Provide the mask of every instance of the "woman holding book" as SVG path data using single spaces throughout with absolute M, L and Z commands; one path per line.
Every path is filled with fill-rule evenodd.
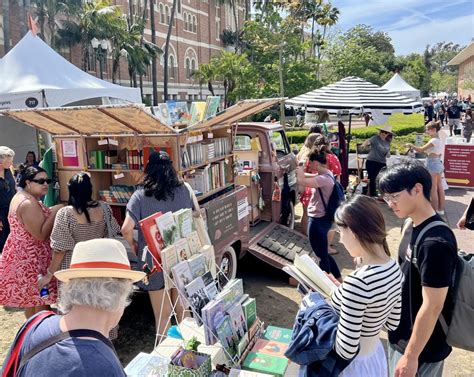
M 140 271 L 145 267 L 142 256 L 146 243 L 144 236 L 139 225 L 140 221 L 158 212 L 175 212 L 184 208 L 193 208 L 193 201 L 191 193 L 178 176 L 167 153 L 161 151 L 152 153 L 147 164 L 143 181 L 143 186 L 135 191 L 127 205 L 126 217 L 122 226 L 122 234 L 138 255 L 138 267 Z M 158 334 L 165 334 L 167 321 L 160 321 L 160 317 L 170 318 L 172 310 L 169 300 L 164 299 L 164 277 L 162 272 L 155 272 L 149 276 L 148 285 L 142 282 L 137 285 L 149 292 L 151 302 L 155 318 L 155 325 L 162 328 L 157 328 Z M 177 293 L 172 289 L 171 294 L 173 303 L 177 301 Z M 133 237 L 133 229 L 138 229 L 138 244 Z M 177 310 L 180 317 L 182 316 L 182 308 L 178 305 Z
M 364 195 L 356 195 L 342 204 L 338 209 L 335 216 L 335 221 L 340 230 L 341 240 L 351 256 L 360 260 L 361 264 L 356 270 L 346 277 L 341 285 L 336 279 L 332 279 L 338 287 L 331 295 L 332 304 L 340 316 L 337 330 L 335 346 L 336 353 L 344 359 L 349 360 L 356 356 L 340 376 L 386 376 L 388 372 L 386 358 L 379 335 L 382 328 L 393 331 L 398 327 L 401 313 L 401 293 L 402 273 L 396 261 L 391 258 L 387 242 L 384 218 L 375 200 Z

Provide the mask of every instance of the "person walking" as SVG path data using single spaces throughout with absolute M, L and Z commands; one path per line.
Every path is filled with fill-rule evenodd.
M 473 128 L 472 109 L 468 107 L 465 114 L 465 118 L 463 122 L 463 136 L 466 140 L 467 143 L 470 143 L 472 135 Z
M 440 215 L 444 215 L 445 201 L 445 195 L 442 183 L 442 175 L 444 168 L 441 158 L 444 147 L 438 133 L 440 129 L 440 122 L 430 122 L 425 126 L 426 133 L 432 138 L 424 146 L 418 147 L 411 143 L 406 144 L 407 147 L 421 153 L 427 153 L 426 166 L 427 169 L 430 173 L 432 178 L 431 193 L 430 197 L 433 207 Z
M 448 123 L 450 132 L 450 136 L 453 136 L 453 129 L 455 135 L 457 130 L 460 126 L 460 123 L 461 111 L 460 107 L 459 107 L 456 99 L 451 101 L 448 108 L 446 113 L 447 115 Z
M 443 103 L 439 108 L 438 113 L 438 118 L 441 123 L 441 127 L 444 127 L 445 123 L 446 115 L 446 109 Z
M 385 200 L 398 218 L 410 217 L 413 222 L 412 235 L 405 259 L 401 266 L 404 276 L 402 291 L 402 306 L 400 323 L 397 329 L 388 332 L 389 343 L 388 353 L 389 363 L 389 375 L 397 377 L 442 377 L 443 363 L 453 349 L 446 343 L 446 335 L 439 321 L 441 314 L 449 326 L 451 322 L 454 300 L 452 284 L 457 257 L 457 246 L 455 236 L 449 228 L 442 226 L 434 227 L 426 232 L 420 241 L 415 259 L 412 253 L 415 241 L 422 230 L 433 221 L 442 221 L 441 217 L 435 212 L 430 202 L 431 176 L 427 169 L 418 161 L 411 159 L 403 159 L 382 172 L 379 179 L 379 187 Z
M 369 139 L 363 142 L 361 148 L 371 147 L 367 156 L 366 165 L 369 181 L 369 192 L 370 196 L 377 196 L 376 187 L 376 180 L 379 173 L 382 168 L 386 167 L 387 155 L 389 157 L 391 140 L 394 134 L 390 125 L 386 125 L 383 127 L 378 129 L 379 131 L 378 135 L 374 135 Z
M 24 308 L 26 319 L 56 302 L 57 295 L 55 281 L 49 285 L 49 296 L 41 297 L 38 285 L 38 275 L 48 275 L 47 270 L 51 259 L 50 236 L 56 214 L 63 205 L 58 205 L 51 208 L 45 207 L 39 200 L 47 193 L 48 185 L 51 181 L 42 168 L 28 167 L 22 173 L 22 177 L 19 186 L 23 189 L 14 195 L 10 205 L 9 218 L 11 230 L 4 247 L 0 261 L 0 305 Z
M 0 146 L 0 254 L 2 253 L 5 243 L 10 232 L 10 226 L 8 218 L 9 206 L 16 192 L 16 185 L 15 180 L 11 171 L 11 168 L 15 154 L 13 150 L 5 146 Z
M 97 377 L 102 376 L 125 377 L 126 375 L 112 343 L 107 338 L 110 330 L 119 323 L 132 291 L 132 284 L 144 278 L 145 273 L 131 270 L 125 248 L 119 241 L 111 239 L 97 239 L 77 243 L 74 248 L 70 268 L 56 272 L 55 277 L 62 282 L 59 306 L 65 315 L 57 315 L 42 312 L 48 316 L 24 333 L 24 340 L 20 350 L 20 364 L 16 374 L 17 377 L 82 376 Z M 9 364 L 12 354 L 11 350 L 4 363 L 4 368 Z M 39 351 L 29 358 L 28 353 Z
M 311 170 L 318 172 L 315 174 L 305 173 L 304 167 L 300 165 L 297 170 L 297 180 L 299 185 L 311 188 L 311 197 L 307 208 L 308 220 L 308 235 L 311 246 L 315 254 L 320 260 L 319 265 L 322 270 L 332 274 L 337 279 L 341 279 L 341 273 L 335 261 L 332 256 L 328 254 L 328 233 L 332 224 L 332 220 L 326 217 L 325 203 L 329 203 L 329 199 L 335 184 L 335 180 L 333 175 L 327 166 L 327 154 L 326 147 L 319 148 L 314 148 L 308 156 Z
M 335 222 L 339 229 L 341 240 L 351 257 L 356 258 L 361 261 L 357 269 L 347 276 L 341 284 L 336 279 L 332 279 L 338 287 L 331 295 L 331 302 L 340 317 L 337 329 L 335 347 L 336 353 L 345 360 L 349 360 L 355 357 L 348 366 L 339 376 L 344 377 L 375 376 L 386 376 L 388 371 L 385 353 L 379 336 L 382 329 L 395 330 L 400 323 L 401 302 L 402 273 L 396 261 L 390 257 L 384 218 L 375 199 L 360 195 L 356 195 L 340 205 L 335 214 Z
M 150 156 L 145 171 L 143 186 L 135 191 L 127 205 L 126 216 L 122 228 L 123 237 L 127 240 L 132 248 L 138 255 L 138 269 L 142 271 L 144 264 L 142 257 L 146 242 L 139 225 L 139 221 L 158 212 L 175 212 L 184 208 L 193 208 L 193 201 L 190 191 L 181 180 L 173 166 L 169 156 L 166 152 L 153 152 Z M 165 334 L 167 320 L 160 322 L 160 317 L 168 319 L 171 315 L 171 303 L 167 300 L 163 300 L 164 290 L 164 278 L 162 272 L 155 272 L 149 278 L 148 284 L 141 283 L 137 284 L 144 290 L 148 291 L 154 314 L 156 327 L 159 334 Z M 138 245 L 133 241 L 133 229 L 138 229 Z M 178 296 L 176 290 L 171 290 L 172 301 L 176 302 Z M 182 307 L 178 305 L 178 316 L 182 315 Z M 162 328 L 157 328 L 160 323 Z

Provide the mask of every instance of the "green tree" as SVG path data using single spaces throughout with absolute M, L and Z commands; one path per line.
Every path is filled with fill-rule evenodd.
M 411 85 L 421 91 L 423 96 L 428 95 L 431 89 L 431 85 L 430 83 L 431 79 L 430 72 L 425 63 L 424 58 L 422 55 L 414 53 L 406 56 L 398 57 L 396 65 L 401 68 L 401 73 L 406 81 Z
M 217 76 L 216 68 L 213 64 L 209 63 L 210 64 L 201 64 L 198 69 L 193 72 L 192 75 L 198 81 L 200 85 L 206 84 L 211 95 L 214 96 L 215 94 L 213 85 L 213 81 L 215 81 Z

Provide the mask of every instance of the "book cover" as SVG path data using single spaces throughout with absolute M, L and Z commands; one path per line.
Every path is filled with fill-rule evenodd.
M 189 247 L 190 251 L 192 255 L 199 253 L 202 247 L 202 245 L 198 234 L 197 231 L 193 231 L 186 237 Z
M 223 313 L 225 308 L 224 302 L 216 299 L 211 301 L 203 308 L 202 312 L 205 323 L 204 329 L 205 345 L 213 345 L 217 342 L 215 324 L 216 323 L 215 318 L 219 313 Z
M 194 279 L 188 265 L 187 261 L 182 261 L 177 264 L 171 269 L 175 284 L 179 291 L 184 294 L 186 292 L 185 287 Z
M 154 107 L 153 108 L 155 114 L 162 123 L 166 125 L 171 125 L 171 121 L 170 114 L 167 103 L 161 103 Z
M 178 259 L 180 262 L 183 261 L 188 260 L 191 258 L 191 254 L 188 245 L 187 241 L 185 238 L 181 238 L 176 241 L 173 245 L 175 248 Z
M 193 216 L 191 208 L 186 208 L 175 212 L 174 217 L 180 236 L 184 238 L 188 237 L 193 231 Z
M 189 258 L 188 263 L 189 267 L 194 278 L 200 277 L 204 275 L 206 272 L 206 268 L 205 257 L 201 254 L 196 254 Z M 187 240 L 181 239 L 185 241 Z
M 205 291 L 205 286 L 202 277 L 199 276 L 193 280 L 188 284 L 185 287 L 187 297 L 193 311 L 195 313 L 194 318 L 198 326 L 202 326 L 202 309 L 209 303 L 209 299 Z
M 256 302 L 255 298 L 249 298 L 242 304 L 242 308 L 246 321 L 247 329 L 248 329 L 252 326 L 255 321 L 257 317 L 256 306 Z
M 154 354 L 153 355 L 142 352 L 140 352 L 125 368 L 124 370 L 127 376 L 133 376 L 131 377 L 142 376 L 163 376 L 167 374 L 168 369 L 169 359 L 165 357 Z
M 183 101 L 182 102 L 172 101 L 167 101 L 169 112 L 170 114 L 171 124 L 189 124 L 191 117 L 189 112 L 187 103 Z
M 217 275 L 217 265 L 216 267 L 214 248 L 212 245 L 204 245 L 200 251 L 200 253 L 204 255 L 206 263 L 206 270 L 211 272 L 212 276 L 215 278 Z
M 217 284 L 214 280 L 210 271 L 207 271 L 202 277 L 203 281 L 204 281 L 206 293 L 210 300 L 214 299 L 217 296 L 218 292 L 217 288 Z
M 220 342 L 229 355 L 233 357 L 237 354 L 237 348 L 239 340 L 234 333 L 232 328 L 230 319 L 228 315 L 224 315 L 221 319 L 216 326 L 216 330 L 217 336 Z
M 206 106 L 206 102 L 202 101 L 196 101 L 191 104 L 191 109 L 190 111 L 191 115 L 191 119 L 190 123 L 191 125 L 203 120 L 204 118 Z
M 172 245 L 167 247 L 161 251 L 161 256 L 163 271 L 166 272 L 165 277 L 165 282 L 167 287 L 170 288 L 174 287 L 173 280 L 172 271 L 171 269 L 179 262 L 175 247 L 176 246 Z
M 214 117 L 217 113 L 219 107 L 220 101 L 220 96 L 208 96 L 206 99 L 206 103 L 205 114 L 204 119 L 208 119 Z
M 277 357 L 269 355 L 262 353 L 254 352 L 250 352 L 245 359 L 242 365 L 243 369 L 245 369 L 258 372 L 267 373 L 280 377 L 284 376 L 288 363 L 287 359 L 281 357 Z
M 264 333 L 262 337 L 263 339 L 276 341 L 282 343 L 289 344 L 291 340 L 292 334 L 292 330 L 275 326 L 268 326 Z
M 247 331 L 245 317 L 241 306 L 237 301 L 227 309 L 227 313 L 229 317 L 234 334 L 238 337 L 239 340 L 243 338 L 243 337 Z
M 167 212 L 161 215 L 160 217 L 156 218 L 156 223 L 160 232 L 162 236 L 163 241 L 166 247 L 173 244 L 179 239 L 178 229 L 174 220 L 173 212 Z
M 251 352 L 258 352 L 278 357 L 284 357 L 284 354 L 288 348 L 288 344 L 278 342 L 271 340 L 261 339 L 257 339 Z
M 158 212 L 140 221 L 139 224 L 146 242 L 151 254 L 161 263 L 161 259 L 160 254 L 161 250 L 165 248 L 165 245 L 162 238 L 161 233 L 157 225 L 156 220 L 163 215 L 161 212 Z M 162 270 L 158 265 L 154 266 L 160 271 Z
M 271 375 L 267 374 L 260 373 L 249 371 L 244 370 L 235 368 L 232 368 L 230 371 L 228 376 L 231 377 L 271 377 Z

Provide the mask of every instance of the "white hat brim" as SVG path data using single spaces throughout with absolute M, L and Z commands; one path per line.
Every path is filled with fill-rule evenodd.
M 124 270 L 105 268 L 76 268 L 72 269 L 67 269 L 58 271 L 53 274 L 58 280 L 63 282 L 67 282 L 71 279 L 78 278 L 117 278 L 128 279 L 134 282 L 140 281 L 144 278 L 146 274 L 144 272 L 131 270 Z

